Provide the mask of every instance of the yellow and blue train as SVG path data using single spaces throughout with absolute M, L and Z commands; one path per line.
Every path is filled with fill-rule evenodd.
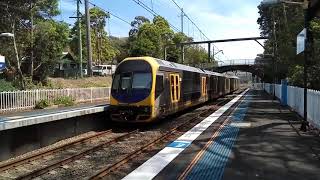
M 176 63 L 166 61 L 150 57 L 133 57 L 124 59 L 117 67 L 114 75 L 111 89 L 110 108 L 111 119 L 114 121 L 137 122 L 150 122 L 162 117 L 172 114 L 207 101 L 216 99 L 239 89 L 239 78 L 235 76 L 228 76 L 214 72 L 209 71 Z

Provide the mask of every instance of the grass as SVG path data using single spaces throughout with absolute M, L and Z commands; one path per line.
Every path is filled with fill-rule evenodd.
M 111 75 L 106 77 L 89 77 L 81 79 L 72 79 L 54 78 L 49 78 L 49 83 L 51 88 L 56 88 L 60 89 L 65 88 L 79 88 L 98 87 L 111 87 L 112 79 Z

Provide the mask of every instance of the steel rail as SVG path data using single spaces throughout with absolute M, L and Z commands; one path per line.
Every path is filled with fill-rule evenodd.
M 63 165 L 71 162 L 82 157 L 87 154 L 95 151 L 103 147 L 104 146 L 112 144 L 124 138 L 128 137 L 133 134 L 139 132 L 138 128 L 137 130 L 135 130 L 120 136 L 113 139 L 109 141 L 102 143 L 91 148 L 78 153 L 74 155 L 64 159 L 58 162 L 52 164 L 43 168 L 35 170 L 35 171 L 28 173 L 30 174 L 23 175 L 17 178 L 18 179 L 23 179 L 23 180 L 27 179 L 31 179 L 39 176 Z
M 89 137 L 84 137 L 66 144 L 61 145 L 55 148 L 46 150 L 46 151 L 39 152 L 30 156 L 25 157 L 21 159 L 13 160 L 15 161 L 10 161 L 6 163 L 0 165 L 0 172 L 3 171 L 7 170 L 11 168 L 16 167 L 24 163 L 32 161 L 54 153 L 57 152 L 62 151 L 62 150 L 70 147 L 71 146 L 75 146 L 73 145 L 84 143 L 90 140 L 104 136 L 111 133 L 112 131 L 113 130 L 109 130 L 101 132 L 88 136 Z

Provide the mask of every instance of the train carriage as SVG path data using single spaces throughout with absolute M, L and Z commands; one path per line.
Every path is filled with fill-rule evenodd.
M 178 112 L 189 107 L 197 105 L 224 95 L 232 91 L 229 78 L 221 74 L 208 71 L 197 68 L 149 57 L 137 57 L 133 58 L 128 58 L 122 61 L 118 66 L 114 75 L 111 91 L 110 107 L 111 119 L 115 121 L 138 122 L 149 122 L 163 116 Z

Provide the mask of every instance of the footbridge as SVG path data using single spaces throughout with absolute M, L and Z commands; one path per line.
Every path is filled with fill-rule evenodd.
M 210 70 L 221 73 L 233 71 L 238 71 L 249 72 L 256 76 L 263 77 L 263 72 L 259 65 L 255 63 L 255 59 L 234 59 L 230 60 L 218 61 L 217 62 L 214 66 L 210 68 Z

